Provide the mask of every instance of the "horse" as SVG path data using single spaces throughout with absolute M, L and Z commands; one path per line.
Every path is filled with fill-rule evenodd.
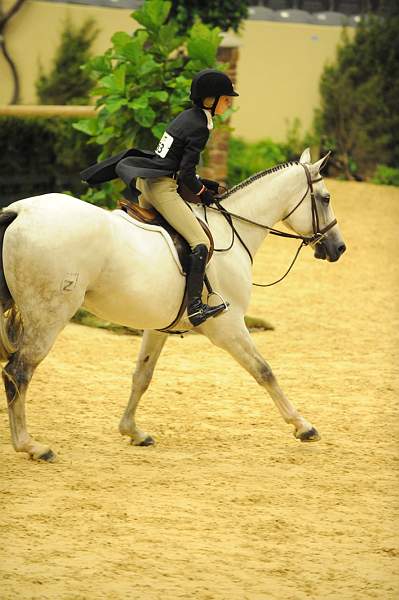
M 38 442 L 28 434 L 25 411 L 25 399 L 29 384 L 36 368 L 49 352 L 58 335 L 78 309 L 82 306 L 99 317 L 123 325 L 144 330 L 129 400 L 119 424 L 119 433 L 129 437 L 133 446 L 150 446 L 155 439 L 136 425 L 135 414 L 139 401 L 149 386 L 156 363 L 170 332 L 163 331 L 174 319 L 180 308 L 185 288 L 185 276 L 178 266 L 163 235 L 135 225 L 120 216 L 120 211 L 109 211 L 64 194 L 50 193 L 15 201 L 0 212 L 0 304 L 0 350 L 2 362 L 7 362 L 2 371 L 8 406 L 12 444 L 17 452 L 25 452 L 34 460 L 52 462 L 57 457 L 49 446 Z M 304 442 L 317 441 L 320 437 L 315 427 L 299 413 L 281 389 L 269 365 L 257 349 L 243 320 L 250 300 L 252 284 L 252 258 L 268 234 L 276 232 L 274 225 L 283 220 L 293 233 L 279 233 L 300 239 L 314 250 L 316 258 L 336 262 L 345 250 L 345 245 L 330 202 L 330 195 L 320 173 L 329 155 L 312 164 L 309 149 L 305 149 L 298 161 L 289 162 L 258 173 L 233 187 L 220 197 L 217 211 L 198 205 L 192 208 L 202 218 L 206 209 L 208 223 L 220 252 L 214 253 L 206 274 L 213 288 L 230 303 L 229 309 L 216 318 L 208 320 L 195 329 L 218 347 L 228 352 L 270 395 L 285 422 L 293 426 L 295 438 Z M 186 312 L 173 330 L 191 329 Z

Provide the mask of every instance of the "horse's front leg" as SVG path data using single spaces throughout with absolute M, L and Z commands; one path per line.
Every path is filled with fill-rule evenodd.
M 144 332 L 139 355 L 133 377 L 133 381 L 131 393 L 129 401 L 119 425 L 119 430 L 122 435 L 126 435 L 130 437 L 133 445 L 142 446 L 148 446 L 154 444 L 154 439 L 148 434 L 140 430 L 136 425 L 135 418 L 135 414 L 138 403 L 150 384 L 155 366 L 167 338 L 169 334 L 148 330 Z
M 215 318 L 215 326 L 204 332 L 214 344 L 224 349 L 232 355 L 237 361 L 241 365 L 253 376 L 258 383 L 266 389 L 275 403 L 285 422 L 294 425 L 294 436 L 302 441 L 316 441 L 320 439 L 318 432 L 309 421 L 302 417 L 282 391 L 271 369 L 271 368 L 256 348 L 244 324 L 237 325 L 231 329 L 229 327 L 232 323 L 222 325 L 221 318 L 218 325 Z

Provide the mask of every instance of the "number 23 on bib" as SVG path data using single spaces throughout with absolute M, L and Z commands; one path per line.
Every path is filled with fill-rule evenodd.
M 155 151 L 156 154 L 163 158 L 166 157 L 167 154 L 174 140 L 174 139 L 171 135 L 166 132 L 165 132 L 162 137 Z

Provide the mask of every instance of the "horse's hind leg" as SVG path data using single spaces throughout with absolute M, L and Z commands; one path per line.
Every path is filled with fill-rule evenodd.
M 18 452 L 27 452 L 33 459 L 51 461 L 56 457 L 49 447 L 39 443 L 30 436 L 27 430 L 25 410 L 25 399 L 28 386 L 37 365 L 32 363 L 18 352 L 13 354 L 3 371 L 3 377 L 6 393 L 12 442 L 15 450 Z
M 57 304 L 39 305 L 35 302 L 35 308 L 22 313 L 24 328 L 20 349 L 11 356 L 2 373 L 7 399 L 12 442 L 16 452 L 27 452 L 34 460 L 44 460 L 50 462 L 55 459 L 55 455 L 49 447 L 34 440 L 28 432 L 25 411 L 25 400 L 29 384 L 35 370 L 50 351 L 58 335 L 82 302 L 82 293 L 77 293 L 70 301 Z
M 132 390 L 128 404 L 122 417 L 119 426 L 120 433 L 131 437 L 132 445 L 145 446 L 154 444 L 154 440 L 151 436 L 137 428 L 135 420 L 135 414 L 138 403 L 150 384 L 155 366 L 167 338 L 168 334 L 155 331 L 146 330 L 143 335 L 142 343 L 133 378 Z
M 294 425 L 294 436 L 302 441 L 316 441 L 320 439 L 317 431 L 295 408 L 281 389 L 269 365 L 256 348 L 244 323 L 240 324 L 232 323 L 227 324 L 225 319 L 223 330 L 218 323 L 211 324 L 205 333 L 214 344 L 226 350 L 254 377 L 257 382 L 267 390 L 277 407 L 285 422 Z

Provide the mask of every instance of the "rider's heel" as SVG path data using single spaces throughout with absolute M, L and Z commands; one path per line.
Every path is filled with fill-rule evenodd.
M 194 248 L 189 258 L 189 268 L 187 276 L 188 306 L 187 312 L 190 323 L 194 326 L 198 326 L 209 318 L 218 316 L 227 309 L 228 305 L 221 297 L 223 304 L 212 306 L 203 303 L 201 299 L 208 250 L 205 245 L 201 244 Z M 220 295 L 213 292 L 208 295 L 208 299 L 213 294 Z

